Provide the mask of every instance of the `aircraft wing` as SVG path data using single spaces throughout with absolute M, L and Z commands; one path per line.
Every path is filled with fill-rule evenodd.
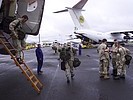
M 123 31 L 111 32 L 111 35 L 123 34 L 126 35 L 122 38 L 127 39 L 133 39 L 133 30 L 121 30 Z
M 129 33 L 132 33 L 133 35 L 133 30 L 122 30 L 120 31 L 115 31 L 109 32 L 113 35 L 114 34 L 125 34 L 125 35 Z
M 18 0 L 18 6 L 17 13 L 17 17 L 19 17 L 23 15 L 28 15 L 29 19 L 27 23 L 26 21 L 26 25 L 23 26 L 23 28 L 28 35 L 38 35 L 42 19 L 43 13 L 44 8 L 45 0 Z

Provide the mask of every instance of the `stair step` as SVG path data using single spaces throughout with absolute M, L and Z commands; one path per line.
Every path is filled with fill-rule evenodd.
M 25 75 L 28 80 L 29 82 L 30 80 L 30 82 L 33 86 L 33 87 L 39 94 L 41 91 L 38 87 L 39 84 L 43 85 L 40 83 L 40 82 L 32 72 L 28 66 L 26 65 L 24 61 L 22 62 L 24 63 L 20 64 L 19 63 L 16 58 L 13 54 L 12 52 L 16 51 L 18 50 L 13 47 L 11 49 L 11 46 L 9 50 L 9 47 L 5 44 L 10 44 L 11 45 L 9 41 L 3 36 L 0 35 L 0 40 L 3 45 L 5 49 L 9 54 L 11 56 L 11 60 L 12 58 L 15 62 L 16 66 L 18 66 L 21 70 L 24 75 L 25 73 Z M 3 39 L 1 38 L 5 38 L 5 40 Z
M 0 38 L 5 38 L 5 36 L 0 36 Z
M 11 51 L 18 51 L 15 49 L 8 49 Z
M 26 69 L 25 72 L 29 71 L 29 69 Z
M 34 85 L 37 85 L 38 83 L 38 81 L 36 81 L 35 80 Z
M 10 44 L 10 42 L 3 42 L 6 44 Z
M 32 75 L 28 78 L 32 79 L 34 76 L 35 75 Z

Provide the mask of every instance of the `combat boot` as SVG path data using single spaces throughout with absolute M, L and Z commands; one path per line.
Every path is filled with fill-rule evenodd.
M 104 78 L 104 74 L 102 73 L 101 72 L 99 78 Z
M 118 74 L 117 76 L 113 76 L 114 81 L 115 80 L 119 80 L 120 78 L 120 76 Z
M 120 78 L 125 79 L 125 75 L 124 74 L 120 76 Z
M 67 82 L 69 85 L 70 82 L 69 77 L 67 77 Z
M 74 74 L 71 74 L 71 78 L 73 81 L 74 77 Z
M 119 74 L 118 76 L 117 73 L 117 69 L 113 69 L 113 79 L 115 80 L 119 80 L 120 78 Z
M 104 79 L 110 79 L 110 78 L 107 74 L 106 76 L 105 74 Z
M 112 75 L 115 76 L 117 76 L 117 69 L 114 68 L 113 71 Z
M 19 64 L 23 64 L 23 62 L 21 58 L 17 58 L 17 60 Z

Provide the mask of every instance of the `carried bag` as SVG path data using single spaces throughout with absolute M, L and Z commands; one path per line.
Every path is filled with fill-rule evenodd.
M 61 63 L 61 70 L 65 71 L 66 70 L 65 63 L 63 60 Z
M 73 68 L 74 66 L 75 68 L 79 66 L 80 66 L 81 62 L 78 58 L 74 58 L 73 64 Z
M 128 68 L 132 59 L 132 56 L 126 53 L 124 54 L 126 54 L 125 57 L 125 64 L 128 65 Z M 121 49 L 124 50 L 123 48 Z M 124 52 L 125 52 L 126 51 L 124 51 Z
M 126 59 L 125 64 L 128 65 L 129 65 L 132 59 L 132 56 L 127 54 L 126 56 L 125 54 L 125 61 Z
M 7 33 L 7 34 L 11 34 L 11 31 L 9 29 L 9 24 L 16 19 L 16 17 L 6 16 L 8 17 L 4 17 L 1 24 L 2 24 L 3 31 Z

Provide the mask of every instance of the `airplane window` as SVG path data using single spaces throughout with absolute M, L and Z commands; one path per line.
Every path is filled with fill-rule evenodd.
M 34 2 L 29 2 L 27 5 L 27 11 L 30 12 L 34 11 L 36 9 L 38 5 L 37 1 L 32 1 Z

